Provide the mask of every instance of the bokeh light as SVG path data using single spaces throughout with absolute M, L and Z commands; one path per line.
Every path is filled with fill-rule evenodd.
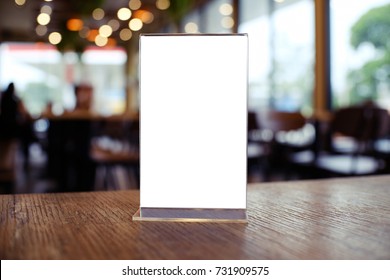
M 49 15 L 51 15 L 52 11 L 52 8 L 50 6 L 46 5 L 42 6 L 40 11 L 42 12 L 40 13 L 45 13 Z
M 46 35 L 47 31 L 47 26 L 42 25 L 38 25 L 35 29 L 36 33 L 38 36 L 42 36 Z
M 231 4 L 225 3 L 223 4 L 219 7 L 219 12 L 223 15 L 227 16 L 232 14 L 233 12 L 233 8 Z
M 94 42 L 96 37 L 100 34 L 99 33 L 97 29 L 91 29 L 88 34 L 87 39 L 89 41 Z
M 110 27 L 111 25 L 111 27 L 113 31 L 117 31 L 119 29 L 120 25 L 119 21 L 115 19 L 112 19 L 107 23 Z
M 15 0 L 15 4 L 19 6 L 21 6 L 25 4 L 26 2 L 26 0 Z
M 87 38 L 90 32 L 90 29 L 88 27 L 84 26 L 83 27 L 79 32 L 79 36 L 82 38 Z
M 134 18 L 138 18 L 141 19 L 142 22 L 148 24 L 154 21 L 154 15 L 150 12 L 146 10 L 138 10 L 134 12 Z
M 140 19 L 136 18 L 132 18 L 134 19 L 130 20 L 129 24 L 129 28 L 134 31 L 136 31 L 140 30 L 143 26 L 143 22 Z
M 129 8 L 132 10 L 138 10 L 141 6 L 142 4 L 140 0 L 130 0 L 129 3 Z
M 50 22 L 51 18 L 50 15 L 49 15 L 45 13 L 40 13 L 37 18 L 37 22 L 41 25 L 46 25 Z
M 104 37 L 108 38 L 107 37 L 111 36 L 112 32 L 112 30 L 111 26 L 107 25 L 103 25 L 99 28 L 99 32 L 100 36 Z
M 161 10 L 165 10 L 169 8 L 170 6 L 170 1 L 168 0 L 157 0 L 156 3 L 156 7 Z
M 132 31 L 129 29 L 125 28 L 120 31 L 119 36 L 122 41 L 127 41 L 131 39 L 132 37 Z
M 188 22 L 185 26 L 184 29 L 186 33 L 197 33 L 199 32 L 198 25 L 196 23 L 192 22 Z
M 130 18 L 132 14 L 131 10 L 127 8 L 120 8 L 117 13 L 117 15 L 119 19 L 124 21 L 130 19 Z
M 80 31 L 83 27 L 83 21 L 80 19 L 76 18 L 72 18 L 67 21 L 67 29 L 71 31 Z
M 95 38 L 95 44 L 100 47 L 102 47 L 106 45 L 108 41 L 108 39 L 107 38 L 100 35 L 97 35 Z
M 234 21 L 232 17 L 224 17 L 221 21 L 222 28 L 223 27 L 227 29 L 230 29 L 234 27 Z
M 58 32 L 53 32 L 49 35 L 48 39 L 51 44 L 56 45 L 60 43 L 62 39 L 62 35 Z
M 92 17 L 96 20 L 100 20 L 104 18 L 105 14 L 104 10 L 100 8 L 95 8 L 97 9 L 94 9 L 92 13 Z

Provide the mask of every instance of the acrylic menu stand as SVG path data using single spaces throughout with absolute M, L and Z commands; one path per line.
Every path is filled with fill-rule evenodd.
M 140 209 L 133 216 L 134 221 L 211 221 L 246 222 L 246 179 L 247 123 L 247 87 L 248 39 L 246 34 L 203 34 L 194 35 L 146 34 L 140 36 L 140 139 L 141 143 L 140 176 Z

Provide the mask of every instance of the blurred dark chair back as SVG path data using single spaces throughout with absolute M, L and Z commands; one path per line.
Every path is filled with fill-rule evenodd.
M 302 129 L 306 126 L 307 122 L 306 118 L 299 112 L 288 112 L 265 109 L 261 109 L 256 114 L 248 115 L 248 130 L 256 131 L 256 137 L 251 137 L 256 139 L 262 146 L 262 153 L 259 162 L 262 176 L 265 181 L 273 180 L 276 176 L 280 179 L 286 179 L 291 176 L 289 169 L 291 169 L 287 161 L 288 155 L 298 149 L 305 147 L 307 148 L 306 144 L 303 140 L 303 134 L 300 133 Z M 298 134 L 295 135 L 299 137 L 281 137 L 293 132 Z M 251 155 L 250 150 L 251 146 L 248 146 L 248 154 Z M 294 141 L 298 139 L 300 141 Z
M 257 118 L 257 114 L 258 113 L 249 111 L 248 114 L 247 126 L 248 140 L 249 144 L 251 142 L 256 142 L 260 139 L 258 139 L 258 135 L 260 131 L 260 129 Z
M 301 113 L 297 112 L 286 112 L 270 110 L 262 110 L 258 113 L 259 125 L 262 130 L 266 129 L 276 133 L 282 131 L 288 131 L 301 129 L 306 123 L 306 119 Z
M 342 108 L 335 112 L 330 128 L 330 134 L 331 140 L 334 135 L 338 135 L 350 137 L 355 141 L 357 145 L 356 150 L 351 152 L 360 153 L 366 153 L 371 151 L 372 149 L 373 142 L 387 134 L 389 130 L 389 116 L 387 111 L 372 104 L 364 104 L 357 106 Z M 331 147 L 334 151 L 334 146 Z
M 310 156 L 303 157 L 302 155 L 294 157 L 294 161 L 298 164 L 304 165 L 312 168 L 311 173 L 315 174 L 319 177 L 358 176 L 382 173 L 385 167 L 385 162 L 374 154 L 374 144 L 376 140 L 388 133 L 389 123 L 389 116 L 387 111 L 370 103 L 337 109 L 334 113 L 329 126 L 329 130 L 325 135 L 327 144 L 324 150 L 320 150 L 317 154 Z
M 95 165 L 95 190 L 108 189 L 116 189 L 139 188 L 139 162 L 140 158 L 139 149 L 139 119 L 128 120 L 126 119 L 106 119 L 97 136 L 93 139 L 90 152 L 90 157 Z

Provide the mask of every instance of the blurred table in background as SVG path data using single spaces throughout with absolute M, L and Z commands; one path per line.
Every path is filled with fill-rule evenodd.
M 7 259 L 390 259 L 390 176 L 371 176 L 367 177 L 252 184 L 248 185 L 248 223 L 226 223 L 132 222 L 132 216 L 139 208 L 139 190 L 119 191 L 42 194 L 10 195 L 0 196 L 0 259 Z
M 92 154 L 91 156 L 92 145 L 95 141 L 97 137 L 116 137 L 122 141 L 133 141 L 138 142 L 138 135 L 130 135 L 130 126 L 135 123 L 138 130 L 138 123 L 139 117 L 137 113 L 128 113 L 119 115 L 105 116 L 94 114 L 88 111 L 78 111 L 68 112 L 61 115 L 46 114 L 41 117 L 47 119 L 49 123 L 47 135 L 47 150 L 48 158 L 47 167 L 49 176 L 57 181 L 59 191 L 89 191 L 94 189 L 95 181 L 96 164 L 100 164 L 101 160 L 97 162 Z
M 73 110 L 75 111 L 64 112 L 61 114 L 54 114 L 50 112 L 48 113 L 44 113 L 39 117 L 44 119 L 53 120 L 90 120 L 94 121 L 101 120 L 138 120 L 139 118 L 139 113 L 137 112 L 126 112 L 122 114 L 107 115 L 103 115 L 92 112 L 88 110 Z

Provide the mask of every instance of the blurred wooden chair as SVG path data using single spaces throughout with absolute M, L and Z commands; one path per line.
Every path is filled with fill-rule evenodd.
M 273 175 L 276 171 L 280 172 L 280 179 L 284 179 L 290 175 L 291 167 L 286 165 L 289 153 L 296 151 L 298 149 L 302 149 L 312 144 L 314 138 L 304 131 L 308 124 L 306 119 L 300 112 L 288 112 L 265 109 L 256 113 L 256 117 L 259 129 L 256 133 L 255 139 L 262 144 L 263 153 L 262 154 L 263 158 L 262 165 L 265 182 L 266 181 L 270 180 Z
M 385 166 L 383 160 L 376 156 L 373 151 L 374 144 L 376 140 L 386 133 L 388 126 L 388 114 L 386 110 L 377 107 L 370 104 L 364 104 L 362 105 L 342 108 L 334 112 L 333 117 L 329 125 L 329 131 L 323 136 L 321 141 L 325 141 L 324 149 L 315 153 L 312 150 L 294 154 L 290 160 L 295 164 L 312 167 L 319 177 L 328 177 L 377 174 L 382 172 Z
M 126 121 L 116 120 L 107 122 L 108 129 L 92 141 L 90 153 L 90 158 L 95 164 L 95 189 L 118 189 L 139 188 L 139 162 L 140 158 L 139 151 L 139 120 Z
M 247 129 L 247 141 L 248 139 L 247 148 L 247 171 L 249 176 L 252 170 L 258 171 L 261 169 L 263 160 L 265 155 L 265 151 L 260 136 L 261 131 L 258 123 L 257 116 L 256 112 L 248 112 Z
M 378 140 L 377 138 L 373 144 L 373 146 L 374 154 L 385 162 L 385 168 L 384 173 L 390 173 L 390 115 L 388 111 L 388 114 L 383 114 L 382 123 L 382 133 L 380 134 Z
M 13 188 L 15 183 L 16 175 L 16 167 L 17 145 L 18 145 L 16 140 L 0 140 L 0 187 L 4 189 L 5 193 L 9 193 L 13 192 Z

